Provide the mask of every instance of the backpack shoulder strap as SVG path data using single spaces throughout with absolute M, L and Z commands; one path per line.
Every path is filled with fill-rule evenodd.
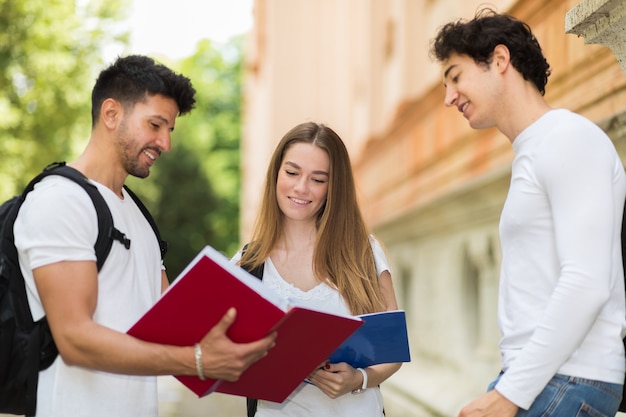
M 66 165 L 65 162 L 56 162 L 49 165 L 29 183 L 23 193 L 23 198 L 29 192 L 33 190 L 35 185 L 44 178 L 50 175 L 58 175 L 64 177 L 73 181 L 82 187 L 87 193 L 93 202 L 97 215 L 99 233 L 96 241 L 94 245 L 97 261 L 97 269 L 100 270 L 109 254 L 112 246 L 113 240 L 118 240 L 128 247 L 130 242 L 125 235 L 114 227 L 113 219 L 108 206 L 96 186 L 89 181 L 80 171 Z
M 263 263 L 258 266 L 258 267 L 250 269 L 246 266 L 241 267 L 261 281 L 263 280 L 264 267 L 264 263 Z M 249 244 L 250 243 L 247 243 L 243 246 L 242 251 L 242 255 L 245 253 L 248 248 Z
M 256 413 L 258 405 L 258 399 L 246 397 L 246 407 L 247 417 L 254 417 Z M 258 279 L 262 281 L 263 280 L 264 264 L 263 262 L 262 264 L 255 268 L 249 269 L 244 266 L 243 268 Z M 249 244 L 250 243 L 246 243 L 242 249 L 242 254 L 244 254 L 248 248 Z
M 154 219 L 147 208 L 140 199 L 128 186 L 124 185 L 124 188 L 134 201 L 152 228 L 157 238 L 159 245 L 161 253 L 162 260 L 166 254 L 168 249 L 168 245 L 166 241 L 161 238 L 161 235 L 155 220 Z

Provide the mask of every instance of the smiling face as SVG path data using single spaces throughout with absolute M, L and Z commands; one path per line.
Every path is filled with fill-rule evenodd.
M 277 176 L 276 189 L 278 206 L 287 220 L 315 222 L 318 214 L 325 204 L 328 190 L 329 172 L 330 163 L 328 155 L 325 151 L 309 143 L 297 142 L 290 146 L 285 153 Z
M 137 102 L 133 108 L 124 113 L 124 117 L 120 122 L 115 135 L 116 142 L 121 163 L 128 174 L 141 178 L 145 178 L 149 175 L 151 167 L 162 152 L 170 151 L 171 144 L 171 133 L 174 129 L 175 121 L 178 114 L 178 106 L 174 100 L 160 95 L 147 96 L 145 101 Z
M 468 121 L 471 127 L 475 129 L 483 129 L 495 126 L 501 102 L 503 97 L 497 71 L 493 70 L 496 64 L 492 63 L 488 65 L 476 63 L 470 56 L 453 53 L 443 62 L 444 78 L 443 82 L 446 90 L 445 105 L 449 107 L 455 106 Z

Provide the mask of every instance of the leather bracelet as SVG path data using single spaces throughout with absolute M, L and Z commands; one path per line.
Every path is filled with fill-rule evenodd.
M 201 347 L 199 343 L 195 344 L 195 356 L 196 368 L 198 377 L 202 382 L 206 379 L 203 372 L 202 361 L 202 352 Z
M 363 382 L 361 388 L 356 389 L 352 391 L 352 394 L 360 394 L 366 391 L 367 388 L 368 378 L 367 372 L 362 368 L 355 368 L 362 373 L 363 377 Z

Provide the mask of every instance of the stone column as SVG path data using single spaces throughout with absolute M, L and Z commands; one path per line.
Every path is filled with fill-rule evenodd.
M 584 37 L 585 43 L 590 44 L 600 44 L 606 46 L 612 50 L 625 74 L 626 74 L 626 2 L 623 0 L 583 0 L 576 6 L 567 12 L 565 19 L 565 32 L 569 34 L 575 34 Z

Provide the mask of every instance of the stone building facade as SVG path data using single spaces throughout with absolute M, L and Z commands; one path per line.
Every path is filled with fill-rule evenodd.
M 467 0 L 254 0 L 255 25 L 248 44 L 243 141 L 242 241 L 246 241 L 253 223 L 270 154 L 283 134 L 296 124 L 310 119 L 331 125 L 346 142 L 352 158 L 362 205 L 369 227 L 387 248 L 399 303 L 407 311 L 412 360 L 383 385 L 387 416 L 455 416 L 462 405 L 482 392 L 499 370 L 498 333 L 495 316 L 500 256 L 498 232 L 499 215 L 508 188 L 512 150 L 508 139 L 495 130 L 473 131 L 454 109 L 445 108 L 440 68 L 428 56 L 429 42 L 441 25 L 453 19 L 472 17 L 483 1 Z M 545 92 L 549 103 L 581 113 L 601 126 L 613 139 L 621 155 L 626 156 L 626 76 L 620 65 L 626 63 L 626 7 L 623 0 L 492 0 L 490 6 L 528 22 L 537 37 L 553 70 Z

